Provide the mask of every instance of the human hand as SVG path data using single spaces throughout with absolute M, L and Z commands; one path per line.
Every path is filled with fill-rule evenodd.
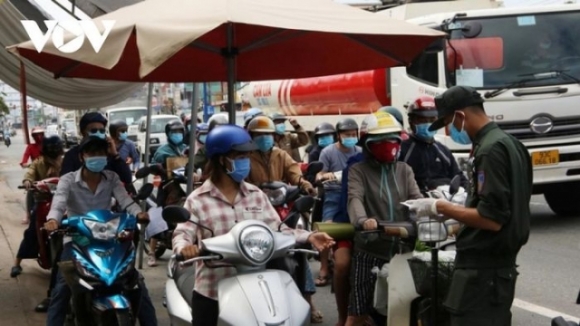
M 113 156 L 117 156 L 118 154 L 115 144 L 113 140 L 109 135 L 108 137 L 107 135 L 106 140 L 108 144 L 108 149 L 109 155 Z
M 32 187 L 32 181 L 28 180 L 25 180 L 23 183 L 23 185 L 27 191 L 28 190 Z
M 149 222 L 149 216 L 147 212 L 140 212 L 142 213 L 138 213 L 136 217 L 137 217 L 139 223 L 140 222 Z
M 58 225 L 59 226 L 57 221 L 53 219 L 49 219 L 44 225 L 44 227 L 48 232 L 52 232 L 58 229 Z
M 289 123 L 294 127 L 295 127 L 295 128 L 299 126 L 299 125 L 296 119 L 292 118 L 288 119 Z
M 128 165 L 133 163 L 133 159 L 131 157 L 127 157 L 126 161 L 126 165 L 127 163 Z
M 199 249 L 197 245 L 188 245 L 181 250 L 180 253 L 184 258 L 186 260 L 200 256 L 199 255 Z
M 366 230 L 374 230 L 378 229 L 378 225 L 377 220 L 373 218 L 368 218 L 363 224 L 363 229 Z
M 415 212 L 418 218 L 428 216 L 434 216 L 438 215 L 437 206 L 437 202 L 442 199 L 428 198 L 421 198 L 423 199 L 408 200 L 402 203 L 403 205 L 408 206 L 410 210 Z
M 328 249 L 334 246 L 335 242 L 327 233 L 323 232 L 313 232 L 308 238 L 308 242 L 313 245 L 316 250 L 321 251 Z
M 317 190 L 315 188 L 311 187 L 305 189 L 306 193 L 311 196 L 316 196 L 317 194 Z

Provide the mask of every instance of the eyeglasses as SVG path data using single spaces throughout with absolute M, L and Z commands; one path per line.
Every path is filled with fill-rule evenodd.
M 106 129 L 104 128 L 94 128 L 89 130 L 89 133 L 94 134 L 99 133 L 104 134 L 106 133 Z

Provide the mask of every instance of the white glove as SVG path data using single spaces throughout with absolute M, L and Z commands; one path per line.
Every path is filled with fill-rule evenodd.
M 442 199 L 428 198 L 424 198 L 422 199 L 408 200 L 402 203 L 417 214 L 417 218 L 423 217 L 434 216 L 438 215 L 437 206 L 436 208 L 437 202 Z

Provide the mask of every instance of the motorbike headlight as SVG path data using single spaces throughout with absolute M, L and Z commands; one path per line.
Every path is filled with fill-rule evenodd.
M 274 239 L 270 230 L 260 226 L 253 225 L 241 230 L 239 241 L 242 253 L 247 259 L 256 264 L 264 264 L 270 259 L 273 254 L 274 248 Z
M 263 189 L 263 191 L 267 196 L 272 206 L 280 206 L 284 204 L 285 203 L 286 195 L 286 188 L 280 188 L 276 189 Z
M 427 219 L 417 222 L 418 235 L 419 241 L 426 242 L 438 242 L 446 240 L 448 236 L 447 229 L 443 223 L 435 220 Z
M 96 221 L 87 219 L 83 219 L 85 226 L 91 231 L 93 239 L 108 241 L 117 238 L 117 232 L 120 222 L 120 216 L 105 223 L 103 223 Z

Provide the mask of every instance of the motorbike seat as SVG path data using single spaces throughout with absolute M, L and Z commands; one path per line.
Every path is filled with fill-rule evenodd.
M 195 285 L 195 273 L 196 269 L 192 266 L 193 267 L 181 268 L 177 268 L 175 272 L 173 277 L 175 281 L 180 293 L 189 305 L 191 305 L 194 285 Z
M 299 197 L 300 193 L 300 188 L 296 186 L 289 186 L 287 187 L 286 198 L 286 203 L 295 201 Z

